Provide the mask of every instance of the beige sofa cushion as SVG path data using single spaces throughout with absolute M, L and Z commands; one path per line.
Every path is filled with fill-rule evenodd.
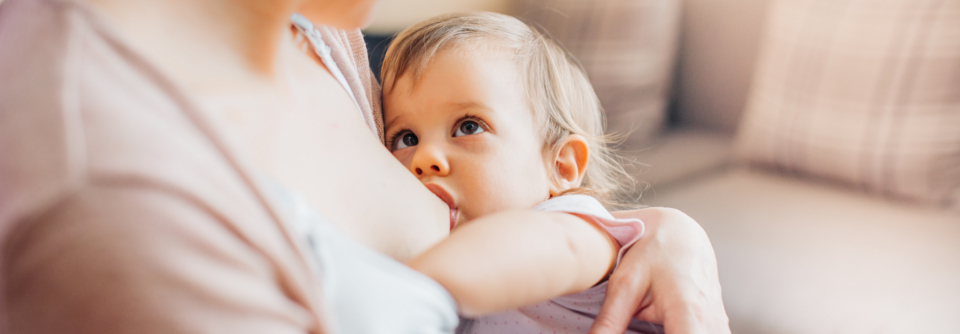
M 742 334 L 839 333 L 960 333 L 960 213 L 861 195 L 858 191 L 757 171 L 736 169 L 688 183 L 661 189 L 644 198 L 648 204 L 677 207 L 695 218 L 707 232 L 716 250 L 725 305 L 730 317 L 733 332 Z
M 576 57 L 583 65 L 605 110 L 609 132 L 629 135 L 624 143 L 627 147 L 638 148 L 659 131 L 664 122 L 679 29 L 680 0 L 517 0 L 511 13 L 536 26 L 542 27 Z
M 745 160 L 770 166 L 792 173 L 818 176 L 842 181 L 868 191 L 936 203 L 950 202 L 960 188 L 960 0 L 857 0 L 845 1 L 823 0 L 774 0 L 771 6 L 751 93 L 739 132 L 737 153 Z

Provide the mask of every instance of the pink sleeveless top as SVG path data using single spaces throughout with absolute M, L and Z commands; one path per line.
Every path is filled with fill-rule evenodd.
M 456 333 L 469 334 L 500 333 L 521 334 L 572 333 L 587 333 L 603 303 L 607 285 L 606 281 L 582 292 L 563 296 L 539 303 L 475 319 L 463 319 Z M 533 210 L 540 211 L 563 212 L 576 215 L 605 229 L 621 246 L 617 259 L 617 265 L 629 247 L 641 237 L 644 231 L 644 224 L 638 219 L 616 219 L 593 197 L 585 195 L 565 195 L 550 199 L 536 206 Z M 625 333 L 663 333 L 662 326 L 636 320 L 632 320 Z

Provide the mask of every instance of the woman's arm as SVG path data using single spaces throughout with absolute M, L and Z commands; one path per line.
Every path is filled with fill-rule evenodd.
M 310 275 L 283 265 L 297 262 L 265 255 L 262 250 L 238 234 L 236 229 L 203 205 L 161 190 L 152 190 L 118 183 L 107 186 L 91 186 L 65 198 L 45 212 L 20 223 L 4 242 L 0 270 L 3 274 L 0 303 L 7 317 L 0 319 L 0 332 L 32 334 L 59 333 L 92 334 L 112 333 L 271 333 L 296 334 L 326 332 L 308 305 L 319 303 L 321 296 L 310 294 L 292 281 L 309 284 Z
M 408 263 L 413 268 L 435 279 L 451 293 L 458 303 L 461 314 L 475 316 L 535 303 L 551 298 L 588 289 L 604 278 L 614 266 L 620 245 L 602 228 L 571 214 L 550 212 L 515 211 L 496 214 L 481 218 L 459 227 L 446 239 Z
M 626 252 L 617 270 L 610 276 L 604 304 L 590 332 L 596 334 L 622 333 L 632 318 L 663 324 L 666 332 L 678 334 L 693 333 L 731 333 L 722 301 L 715 254 L 707 235 L 696 221 L 678 210 L 666 208 L 648 208 L 646 209 L 611 213 L 618 218 L 637 218 L 645 222 L 645 235 Z

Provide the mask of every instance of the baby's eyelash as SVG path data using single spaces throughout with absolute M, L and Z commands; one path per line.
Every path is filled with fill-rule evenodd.
M 466 114 L 457 120 L 454 124 L 453 132 L 455 133 L 459 127 L 464 121 L 471 120 L 475 121 L 486 131 L 490 131 L 490 126 L 481 118 L 473 114 Z
M 393 152 L 396 148 L 396 143 L 399 138 L 406 133 L 411 131 L 407 129 L 400 129 L 388 137 L 389 139 L 387 142 L 388 149 Z

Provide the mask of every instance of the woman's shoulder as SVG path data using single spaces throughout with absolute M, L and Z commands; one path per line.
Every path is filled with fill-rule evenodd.
M 84 162 L 83 143 L 84 131 L 76 126 L 83 118 L 79 111 L 80 90 L 76 83 L 83 69 L 79 63 L 84 61 L 81 36 L 90 29 L 85 23 L 82 13 L 68 3 L 50 0 L 8 0 L 0 6 L 0 60 L 0 71 L 4 78 L 0 83 L 0 135 L 0 180 L 12 180 L 0 184 L 0 219 L 8 218 L 27 208 L 60 196 L 74 185 L 83 183 L 81 179 L 85 174 L 80 169 Z
M 95 16 L 87 9 L 70 1 L 38 0 L 8 0 L 0 8 L 0 73 L 4 73 L 4 80 L 0 80 L 0 152 L 0 179 L 17 181 L 0 183 L 0 212 L 10 214 L 14 202 L 22 207 L 28 202 L 38 201 L 41 193 L 49 197 L 85 183 L 91 167 L 102 166 L 96 155 L 116 156 L 117 151 L 129 151 L 150 132 L 137 128 L 152 123 L 156 129 L 156 116 L 165 112 L 176 103 L 157 93 L 160 88 L 147 73 L 118 46 L 102 33 Z
M 183 92 L 131 48 L 87 7 L 69 0 L 7 0 L 0 7 L 0 70 L 4 77 L 0 84 L 0 242 L 4 241 L 4 233 L 32 217 L 44 215 L 66 198 L 86 194 L 102 185 L 158 194 L 207 211 L 220 218 L 210 220 L 211 224 L 231 225 L 238 233 L 254 235 L 248 239 L 271 244 L 270 249 L 288 249 L 282 236 L 265 236 L 283 232 L 269 224 L 273 220 L 256 184 L 251 181 L 251 169 L 221 133 Z

